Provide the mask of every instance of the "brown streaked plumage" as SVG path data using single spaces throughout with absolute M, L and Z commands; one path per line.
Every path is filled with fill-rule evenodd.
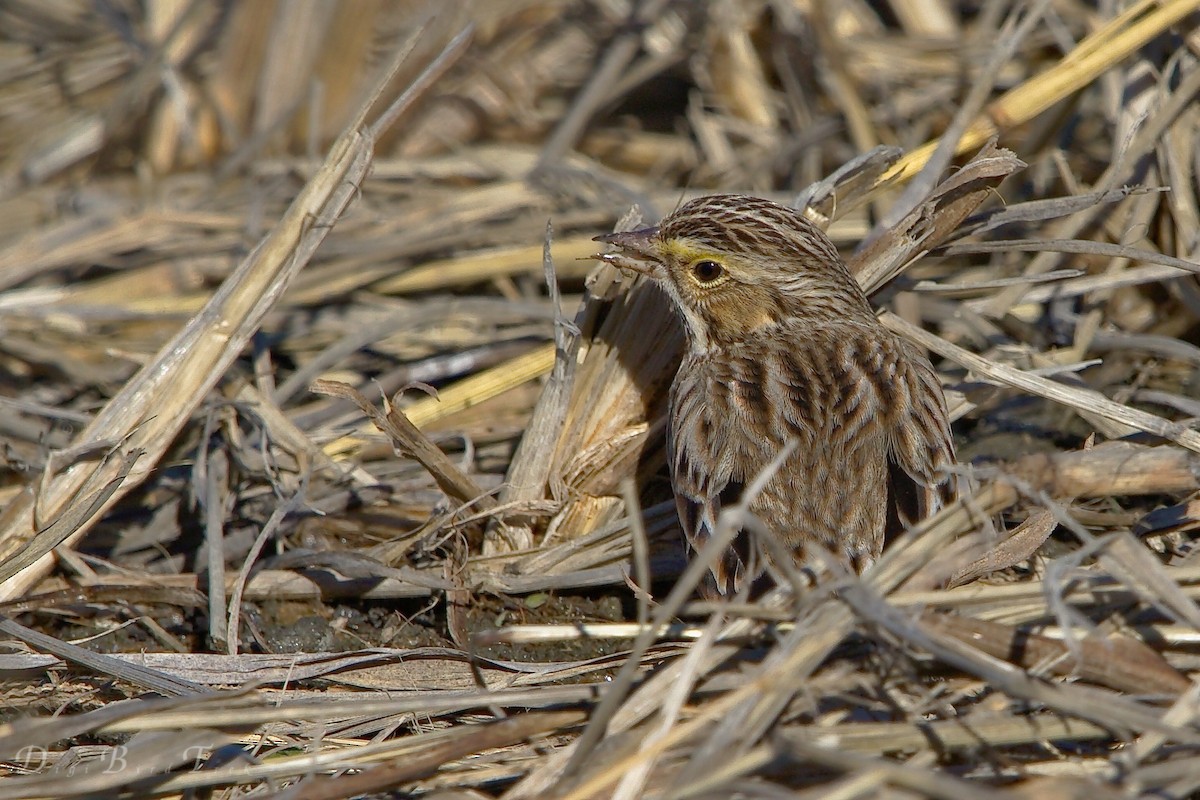
M 817 543 L 860 571 L 879 556 L 886 537 L 934 511 L 950 492 L 951 480 L 942 469 L 955 461 L 942 386 L 928 361 L 919 351 L 884 328 L 827 236 L 794 211 L 766 200 L 740 195 L 714 195 L 690 201 L 653 228 L 598 237 L 618 249 L 597 258 L 653 278 L 669 295 L 683 318 L 689 343 L 670 391 L 667 457 L 682 528 L 693 548 L 699 548 L 715 528 L 717 514 L 794 438 L 799 445 L 750 506 L 771 533 L 792 549 L 800 566 L 806 566 L 805 544 Z M 744 542 L 712 568 L 717 590 L 729 594 L 748 578 Z

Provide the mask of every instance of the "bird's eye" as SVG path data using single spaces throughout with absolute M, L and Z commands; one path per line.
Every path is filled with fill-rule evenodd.
M 721 277 L 724 273 L 724 269 L 718 262 L 711 260 L 701 260 L 692 265 L 691 269 L 692 273 L 697 280 L 702 283 L 712 283 Z

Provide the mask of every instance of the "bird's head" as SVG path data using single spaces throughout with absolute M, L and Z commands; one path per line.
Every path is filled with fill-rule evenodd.
M 820 230 L 791 209 L 763 199 L 740 195 L 711 195 L 688 202 L 655 227 L 596 237 L 618 249 L 595 257 L 624 270 L 641 273 L 657 281 L 672 298 L 683 315 L 693 346 L 703 350 L 730 342 L 743 341 L 785 323 L 832 324 L 847 318 L 871 317 L 870 306 L 831 242 Z

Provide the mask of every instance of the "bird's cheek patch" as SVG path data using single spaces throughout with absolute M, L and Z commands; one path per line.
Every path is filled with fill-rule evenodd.
M 771 312 L 770 308 L 766 306 L 753 305 L 746 308 L 743 319 L 744 328 L 748 332 L 758 331 L 777 324 L 778 320 Z
M 767 293 L 761 291 L 758 287 L 742 284 L 739 288 L 736 304 L 738 310 L 739 324 L 742 330 L 747 333 L 761 330 L 768 327 L 778 325 L 784 313 L 777 302 Z
M 738 293 L 722 298 L 722 302 L 712 304 L 711 308 L 715 324 L 732 338 L 741 338 L 778 323 L 772 304 L 760 302 L 752 294 Z

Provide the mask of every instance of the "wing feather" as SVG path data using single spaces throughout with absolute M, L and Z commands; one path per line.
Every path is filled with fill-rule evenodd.
M 924 355 L 907 341 L 895 340 L 899 349 L 893 400 L 889 457 L 889 498 L 888 523 L 885 538 L 889 539 L 934 513 L 957 495 L 957 480 L 945 469 L 955 462 L 954 447 L 943 389 L 935 371 Z
M 742 484 L 732 479 L 727 469 L 712 471 L 700 468 L 701 464 L 714 462 L 707 448 L 712 448 L 715 432 L 707 422 L 707 409 L 697 408 L 703 401 L 696 383 L 687 377 L 690 373 L 681 370 L 681 375 L 672 386 L 670 401 L 670 423 L 667 427 L 667 445 L 668 463 L 678 516 L 685 538 L 692 549 L 698 551 L 714 534 L 721 509 L 725 503 L 736 502 L 741 493 Z M 736 591 L 745 572 L 744 544 L 729 549 L 710 566 L 716 593 L 731 594 Z

